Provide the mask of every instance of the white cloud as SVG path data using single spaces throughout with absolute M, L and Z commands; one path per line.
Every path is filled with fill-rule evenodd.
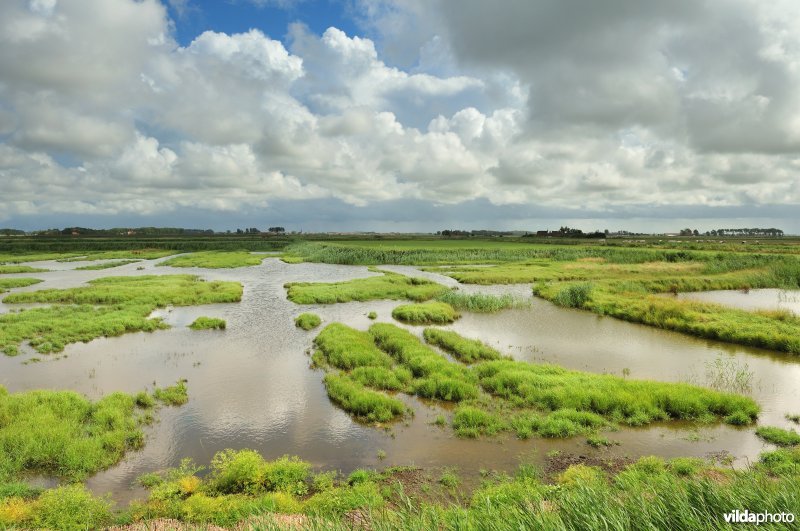
M 355 2 L 368 36 L 351 36 L 334 27 L 317 36 L 300 23 L 290 26 L 287 46 L 255 29 L 238 35 L 207 31 L 183 47 L 174 42 L 165 4 L 157 0 L 5 0 L 0 7 L 0 160 L 1 210 L 13 214 L 47 212 L 151 214 L 189 208 L 234 212 L 247 205 L 258 209 L 278 201 L 334 199 L 364 207 L 395 199 L 436 206 L 483 199 L 496 205 L 541 205 L 609 211 L 645 205 L 759 205 L 800 203 L 800 92 L 800 6 L 791 0 L 766 4 L 749 0 L 653 3 L 618 0 L 609 3 L 537 1 L 497 4 L 468 0 Z M 170 0 L 175 10 L 188 9 L 192 4 Z

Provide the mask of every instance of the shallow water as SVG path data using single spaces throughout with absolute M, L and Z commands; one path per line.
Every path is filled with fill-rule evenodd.
M 103 271 L 69 271 L 82 263 L 42 263 L 59 271 L 31 275 L 46 282 L 16 291 L 75 286 L 100 276 L 190 273 L 207 279 L 236 280 L 244 284 L 243 302 L 159 310 L 173 329 L 151 333 L 139 333 L 68 346 L 62 359 L 44 356 L 41 363 L 22 365 L 31 356 L 0 357 L 0 383 L 13 392 L 37 388 L 73 389 L 95 398 L 114 391 L 136 392 L 146 387 L 169 385 L 181 377 L 189 380 L 190 403 L 182 407 L 160 409 L 157 423 L 146 429 L 146 445 L 118 465 L 89 479 L 89 487 L 99 493 L 111 492 L 122 504 L 144 493 L 133 486 L 135 478 L 145 472 L 178 465 L 185 456 L 205 465 L 217 451 L 227 448 L 254 448 L 270 458 L 293 453 L 321 467 L 350 471 L 355 468 L 408 464 L 423 466 L 456 466 L 467 476 L 477 477 L 479 469 L 513 469 L 520 461 L 539 462 L 551 450 L 586 454 L 692 456 L 728 450 L 743 464 L 754 460 L 765 447 L 752 430 L 719 425 L 704 427 L 665 425 L 641 429 L 624 429 L 606 436 L 623 444 L 599 451 L 586 446 L 585 439 L 520 441 L 510 437 L 478 441 L 455 439 L 450 431 L 430 424 L 444 410 L 408 399 L 418 412 L 408 425 L 399 424 L 386 431 L 360 425 L 329 402 L 321 381 L 323 373 L 309 369 L 308 350 L 317 331 L 305 332 L 295 327 L 292 318 L 306 310 L 321 315 L 324 324 L 337 321 L 365 330 L 372 322 L 365 314 L 376 310 L 379 321 L 391 321 L 391 310 L 402 301 L 392 301 L 300 306 L 286 300 L 284 283 L 294 281 L 337 281 L 373 275 L 366 267 L 313 264 L 287 264 L 268 257 L 261 266 L 226 270 L 156 268 L 157 259 Z M 531 298 L 531 307 L 492 314 L 467 314 L 451 328 L 466 336 L 478 338 L 521 360 L 555 363 L 573 369 L 620 374 L 627 368 L 631 377 L 705 384 L 705 366 L 719 357 L 746 365 L 754 373 L 752 395 L 763 407 L 761 423 L 788 426 L 783 414 L 800 412 L 800 358 L 694 338 L 555 306 L 545 301 Z M 201 315 L 227 319 L 226 331 L 191 331 L 185 326 Z M 466 292 L 511 293 L 530 299 L 529 285 L 459 287 Z M 387 266 L 389 270 L 431 278 L 451 286 L 458 284 L 451 279 L 405 267 Z M 377 451 L 386 451 L 387 459 L 378 460 Z M 406 327 L 421 335 L 422 327 Z
M 722 290 L 686 293 L 681 293 L 673 296 L 682 299 L 695 300 L 703 302 L 709 302 L 746 310 L 787 310 L 800 315 L 800 290 L 765 289 L 747 290 Z

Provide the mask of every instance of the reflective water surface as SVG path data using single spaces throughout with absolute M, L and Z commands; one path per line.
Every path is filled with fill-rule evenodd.
M 144 493 L 133 484 L 139 474 L 177 465 L 185 456 L 205 465 L 215 452 L 227 448 L 254 448 L 270 459 L 286 454 L 298 455 L 320 467 L 350 471 L 355 468 L 408 464 L 458 467 L 466 476 L 476 476 L 480 469 L 513 469 L 520 461 L 537 462 L 552 450 L 585 454 L 692 456 L 727 450 L 742 464 L 755 459 L 766 446 L 749 430 L 716 424 L 707 427 L 664 425 L 639 429 L 625 429 L 606 435 L 622 444 L 606 450 L 592 450 L 581 437 L 565 440 L 517 440 L 511 436 L 487 440 L 463 440 L 453 437 L 449 429 L 431 425 L 436 416 L 446 411 L 408 399 L 418 412 L 408 424 L 399 423 L 387 431 L 361 425 L 330 403 L 321 382 L 322 372 L 310 370 L 308 354 L 316 331 L 305 332 L 295 327 L 292 318 L 306 310 L 319 314 L 325 323 L 339 321 L 363 330 L 372 323 L 365 314 L 376 310 L 379 321 L 391 321 L 391 311 L 400 301 L 299 306 L 286 300 L 284 283 L 294 281 L 337 281 L 373 275 L 365 267 L 312 264 L 287 264 L 268 257 L 261 266 L 226 270 L 156 268 L 153 260 L 102 271 L 71 271 L 82 263 L 39 262 L 34 265 L 55 269 L 47 273 L 19 275 L 44 279 L 44 283 L 14 291 L 70 287 L 100 276 L 190 273 L 211 280 L 237 280 L 245 286 L 242 303 L 166 309 L 158 312 L 174 327 L 169 330 L 134 334 L 68 346 L 62 359 L 42 355 L 43 362 L 23 364 L 32 354 L 0 358 L 0 383 L 13 392 L 38 388 L 73 389 L 94 398 L 115 391 L 134 392 L 188 378 L 190 402 L 181 408 L 161 408 L 157 423 L 147 428 L 145 449 L 129 454 L 122 463 L 89 479 L 88 486 L 98 493 L 110 492 L 122 504 Z M 491 314 L 467 314 L 451 328 L 466 336 L 480 339 L 521 360 L 554 363 L 573 369 L 651 379 L 705 384 L 707 365 L 722 357 L 753 372 L 752 396 L 762 405 L 761 423 L 788 427 L 784 413 L 800 413 L 800 358 L 694 338 L 560 307 L 532 298 L 530 307 Z M 531 299 L 530 286 L 463 286 L 458 287 L 467 292 L 512 293 Z M 200 315 L 225 318 L 226 331 L 192 331 L 185 327 Z M 450 286 L 458 285 L 454 280 L 408 267 L 386 266 L 390 270 L 431 278 Z M 388 456 L 382 461 L 376 456 L 380 449 Z M 422 327 L 408 327 L 421 335 Z
M 719 304 L 747 310 L 787 310 L 800 315 L 800 291 L 796 290 L 768 289 L 758 289 L 756 290 L 721 290 L 691 293 L 682 293 L 675 296 L 679 298 Z

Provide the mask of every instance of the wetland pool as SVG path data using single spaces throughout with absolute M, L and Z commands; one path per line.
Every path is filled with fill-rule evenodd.
M 466 478 L 478 478 L 480 469 L 512 470 L 522 462 L 541 463 L 551 451 L 601 456 L 703 456 L 723 451 L 730 452 L 740 466 L 754 461 L 767 446 L 748 429 L 716 424 L 701 426 L 674 423 L 603 433 L 621 444 L 604 450 L 589 447 L 584 438 L 518 440 L 512 436 L 474 440 L 456 438 L 450 429 L 432 425 L 436 417 L 449 411 L 406 398 L 417 415 L 386 430 L 361 425 L 329 401 L 322 383 L 323 372 L 310 369 L 308 352 L 319 329 L 306 332 L 294 326 L 294 317 L 306 311 L 320 315 L 324 325 L 337 321 L 365 331 L 372 322 L 366 315 L 375 310 L 379 321 L 392 322 L 391 310 L 405 301 L 354 302 L 330 305 L 297 305 L 287 300 L 284 283 L 299 281 L 332 282 L 374 275 L 365 267 L 304 263 L 291 265 L 269 257 L 259 266 L 220 270 L 156 267 L 157 259 L 99 271 L 73 271 L 80 263 L 38 262 L 32 265 L 58 270 L 26 275 L 42 279 L 44 283 L 11 291 L 72 287 L 97 277 L 151 274 L 196 274 L 207 280 L 234 280 L 245 286 L 241 303 L 172 308 L 157 311 L 173 328 L 152 333 L 138 333 L 67 346 L 64 357 L 38 355 L 42 362 L 23 364 L 32 354 L 0 358 L 0 383 L 11 392 L 42 388 L 75 390 L 94 398 L 116 391 L 132 393 L 187 378 L 190 400 L 184 407 L 160 409 L 155 425 L 145 428 L 146 442 L 143 450 L 129 453 L 121 463 L 89 479 L 87 485 L 98 494 L 111 493 L 120 504 L 145 495 L 134 480 L 143 473 L 178 465 L 184 456 L 206 465 L 215 453 L 226 448 L 253 448 L 270 460 L 290 453 L 323 468 L 348 472 L 356 468 L 413 465 L 425 467 L 457 467 Z M 519 360 L 553 363 L 572 369 L 621 375 L 629 378 L 707 384 L 707 368 L 721 359 L 752 372 L 751 396 L 762 406 L 760 424 L 791 427 L 784 414 L 800 412 L 800 357 L 695 338 L 557 306 L 532 296 L 528 284 L 496 286 L 459 285 L 464 292 L 509 293 L 531 299 L 530 307 L 489 314 L 466 314 L 449 328 L 465 336 L 480 339 Z M 185 327 L 200 315 L 226 319 L 227 330 L 193 331 Z M 453 279 L 407 267 L 388 266 L 383 269 L 429 278 L 450 286 L 458 285 Z M 423 327 L 400 325 L 421 335 Z M 14 305 L 0 305 L 1 313 Z

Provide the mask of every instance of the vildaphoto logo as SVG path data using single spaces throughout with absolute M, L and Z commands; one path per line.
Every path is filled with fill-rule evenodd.
M 726 523 L 746 523 L 759 525 L 765 523 L 795 523 L 795 515 L 792 513 L 782 512 L 778 513 L 758 512 L 752 512 L 748 510 L 735 510 L 723 515 Z

